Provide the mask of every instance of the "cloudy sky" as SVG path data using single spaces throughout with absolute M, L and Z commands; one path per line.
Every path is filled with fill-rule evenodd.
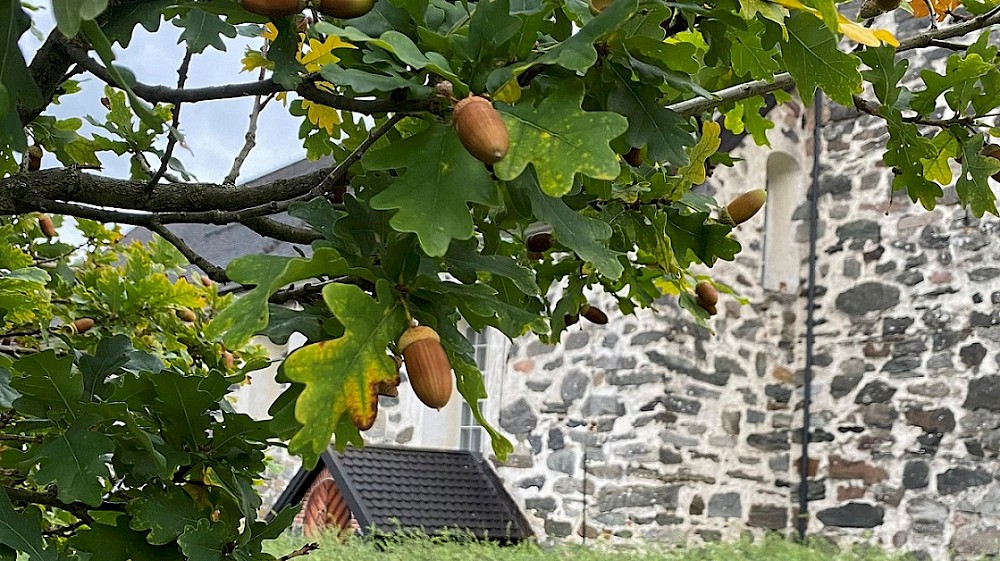
M 221 181 L 230 170 L 234 158 L 242 147 L 253 102 L 252 98 L 224 101 L 210 101 L 183 105 L 180 127 L 190 151 L 177 148 L 173 154 L 201 181 Z M 168 23 L 163 23 L 157 33 L 151 34 L 138 25 L 128 50 L 116 48 L 118 62 L 133 71 L 139 81 L 152 85 L 176 86 L 177 70 L 184 53 L 183 45 L 176 44 L 181 31 Z M 249 180 L 304 157 L 301 141 L 297 138 L 298 118 L 291 117 L 281 104 L 271 101 L 262 115 L 258 125 L 257 146 L 243 165 L 240 182 Z M 255 80 L 257 73 L 240 73 L 241 59 L 247 45 L 259 47 L 262 40 L 239 37 L 227 43 L 228 52 L 221 52 L 209 47 L 204 54 L 193 57 L 186 87 L 200 87 Z M 100 102 L 105 85 L 88 74 L 79 77 L 85 79 L 82 92 L 62 98 L 62 104 L 50 107 L 47 112 L 60 118 L 90 114 L 102 122 L 105 111 Z M 116 177 L 128 177 L 128 158 L 115 158 L 111 152 L 100 156 L 105 166 L 104 174 Z M 55 25 L 46 4 L 43 8 L 32 13 L 37 29 L 46 36 Z M 26 59 L 30 61 L 41 42 L 29 33 L 22 38 L 21 45 Z M 59 163 L 49 155 L 43 165 L 55 167 Z M 85 123 L 84 134 L 93 129 Z

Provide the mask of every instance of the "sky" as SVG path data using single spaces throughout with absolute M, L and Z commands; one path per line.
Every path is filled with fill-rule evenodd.
M 233 160 L 243 145 L 253 98 L 234 99 L 182 105 L 180 128 L 189 149 L 176 148 L 174 154 L 199 181 L 220 182 L 230 170 Z M 184 45 L 176 44 L 181 30 L 163 21 L 159 31 L 152 35 L 138 25 L 128 49 L 115 48 L 118 63 L 132 70 L 141 83 L 176 87 L 177 70 L 184 53 Z M 247 181 L 303 158 L 305 153 L 297 134 L 299 118 L 290 116 L 284 106 L 272 100 L 262 114 L 258 124 L 257 145 L 242 167 L 240 182 Z M 247 45 L 259 47 L 262 39 L 238 38 L 227 42 L 228 52 L 220 52 L 209 46 L 203 54 L 193 56 L 186 87 L 200 87 L 255 80 L 257 73 L 241 73 L 241 59 Z M 59 118 L 80 117 L 89 114 L 103 122 L 106 111 L 100 103 L 105 84 L 88 74 L 83 74 L 82 92 L 61 98 L 61 104 L 52 106 L 45 112 Z M 101 154 L 104 176 L 128 178 L 128 160 L 107 152 Z M 46 2 L 42 9 L 30 13 L 43 37 L 55 27 Z M 30 61 L 41 42 L 29 32 L 25 34 L 20 43 L 26 60 Z M 44 166 L 54 167 L 60 164 L 49 154 L 43 162 Z M 85 123 L 81 133 L 87 136 L 96 129 Z

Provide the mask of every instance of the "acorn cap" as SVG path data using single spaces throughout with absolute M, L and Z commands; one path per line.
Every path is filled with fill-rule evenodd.
M 399 352 L 403 352 L 410 345 L 420 340 L 428 339 L 432 339 L 439 342 L 441 338 L 435 330 L 427 326 L 414 326 L 407 329 L 401 336 L 397 344 Z

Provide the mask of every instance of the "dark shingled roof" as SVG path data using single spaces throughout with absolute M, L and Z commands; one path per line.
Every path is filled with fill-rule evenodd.
M 379 531 L 394 532 L 400 529 L 417 529 L 433 534 L 449 529 L 469 532 L 480 538 L 508 541 L 518 541 L 534 536 L 529 524 L 501 483 L 495 472 L 482 455 L 460 450 L 437 450 L 387 446 L 369 445 L 362 448 L 350 447 L 342 454 L 331 449 L 324 453 L 315 470 L 298 473 L 272 509 L 275 513 L 285 506 L 299 501 L 313 480 L 325 467 L 331 474 L 363 531 L 367 532 L 373 527 Z

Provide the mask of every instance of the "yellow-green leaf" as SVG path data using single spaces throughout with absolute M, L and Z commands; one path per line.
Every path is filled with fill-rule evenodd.
M 387 353 L 388 346 L 400 336 L 407 324 L 402 307 L 387 281 L 381 280 L 377 286 L 377 300 L 353 285 L 331 284 L 323 289 L 323 298 L 332 313 L 346 328 L 342 337 L 305 346 L 289 356 L 284 365 L 284 373 L 288 379 L 306 385 L 295 405 L 295 417 L 303 426 L 290 441 L 289 450 L 302 455 L 304 464 L 312 467 L 329 445 L 335 429 L 348 420 L 361 431 L 369 428 L 376 418 L 378 401 L 377 388 L 378 383 L 399 381 L 395 361 Z

